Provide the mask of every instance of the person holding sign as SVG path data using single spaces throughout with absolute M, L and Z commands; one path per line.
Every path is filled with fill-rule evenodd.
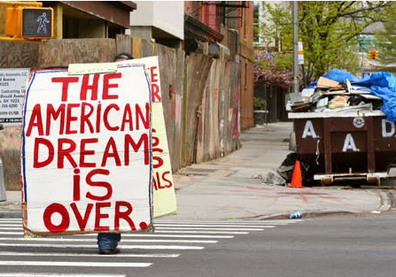
M 99 254 L 105 255 L 109 255 L 116 254 L 120 253 L 120 249 L 118 248 L 117 247 L 121 239 L 121 234 L 119 233 L 98 233 L 97 239 L 97 243 L 99 248 Z M 133 59 L 133 57 L 128 53 L 120 53 L 114 57 L 114 62 L 116 62 Z

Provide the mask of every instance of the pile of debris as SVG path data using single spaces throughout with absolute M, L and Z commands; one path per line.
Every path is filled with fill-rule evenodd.
M 314 87 L 303 89 L 298 98 L 294 98 L 290 106 L 290 110 L 294 112 L 341 112 L 367 110 L 368 111 L 379 110 L 383 104 L 382 98 L 373 94 L 373 92 L 370 88 L 351 84 L 350 80 L 346 80 L 343 84 L 325 77 L 320 77 Z

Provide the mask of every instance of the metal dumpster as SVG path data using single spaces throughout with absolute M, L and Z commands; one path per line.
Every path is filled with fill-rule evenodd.
M 293 120 L 296 139 L 296 153 L 300 155 L 307 164 L 315 168 L 314 180 L 319 180 L 324 184 L 330 184 L 337 180 L 355 180 L 364 179 L 371 183 L 380 184 L 380 179 L 388 176 L 390 167 L 396 157 L 396 132 L 395 123 L 387 121 L 383 112 L 379 111 L 355 111 L 351 112 L 293 112 L 289 113 L 289 118 Z

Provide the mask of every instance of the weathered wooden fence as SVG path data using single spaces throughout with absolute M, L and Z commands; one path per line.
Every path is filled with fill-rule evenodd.
M 208 55 L 194 54 L 186 56 L 183 50 L 170 48 L 148 41 L 128 36 L 118 36 L 114 39 L 71 39 L 46 41 L 39 45 L 8 42 L 0 42 L 0 68 L 21 68 L 26 67 L 34 69 L 62 66 L 66 66 L 71 63 L 84 63 L 111 62 L 116 53 L 123 52 L 129 52 L 136 58 L 158 55 L 159 59 L 161 79 L 162 98 L 173 172 L 192 164 L 224 156 L 239 148 L 240 72 L 240 64 L 222 59 L 214 59 Z M 19 180 L 14 180 L 11 184 L 7 184 L 7 189 L 19 189 Z M 6 148 L 0 141 L 0 150 Z M 14 161 L 15 165 L 20 162 Z

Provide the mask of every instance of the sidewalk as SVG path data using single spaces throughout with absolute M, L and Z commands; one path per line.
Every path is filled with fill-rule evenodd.
M 193 165 L 183 169 L 174 175 L 177 190 L 178 214 L 167 218 L 200 220 L 247 219 L 262 219 L 274 217 L 287 217 L 291 212 L 301 211 L 306 215 L 314 216 L 319 214 L 338 213 L 350 213 L 357 214 L 369 212 L 379 213 L 391 208 L 391 200 L 388 193 L 383 192 L 375 187 L 371 189 L 348 189 L 337 187 L 321 187 L 298 189 L 280 186 L 263 184 L 263 180 L 269 171 L 274 170 L 280 165 L 288 153 L 288 141 L 289 135 L 292 130 L 292 123 L 288 122 L 270 124 L 254 128 L 241 135 L 242 149 L 226 157 L 205 163 Z
M 249 219 L 256 220 L 277 217 L 286 218 L 290 212 L 302 211 L 305 216 L 314 216 L 319 214 L 338 213 L 350 213 L 355 214 L 375 212 L 380 213 L 389 210 L 392 206 L 392 198 L 394 191 L 383 191 L 375 187 L 368 189 L 355 189 L 335 187 L 321 187 L 298 189 L 279 186 L 262 184 L 268 172 L 277 168 L 289 152 L 287 140 L 292 129 L 292 123 L 274 123 L 251 129 L 241 135 L 242 149 L 223 158 L 191 166 L 184 168 L 174 175 L 175 184 L 177 192 L 178 215 L 165 217 L 169 219 L 202 220 L 226 220 L 230 219 L 241 220 Z M 0 217 L 20 217 L 20 192 L 7 191 L 7 202 L 0 202 Z

